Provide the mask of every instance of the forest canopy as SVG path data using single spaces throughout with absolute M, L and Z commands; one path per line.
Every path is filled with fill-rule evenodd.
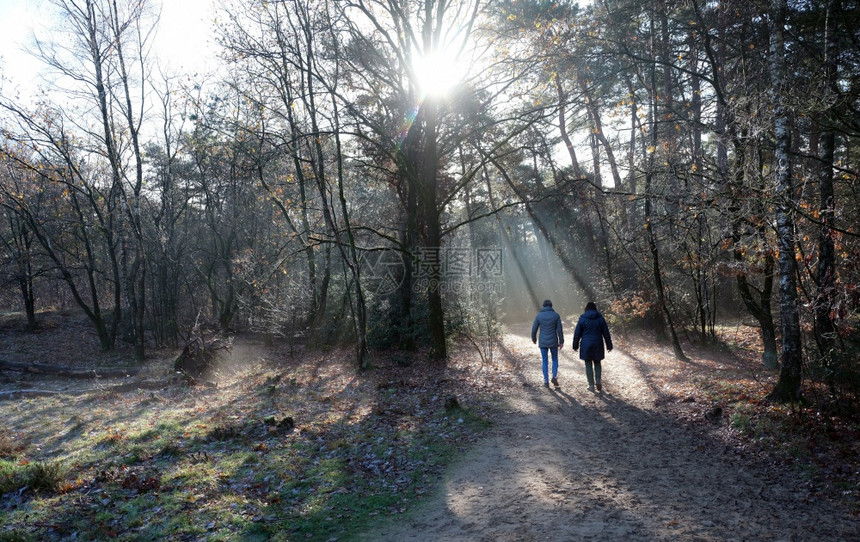
M 548 296 L 571 317 L 592 299 L 618 328 L 648 330 L 684 361 L 683 341 L 716 342 L 716 326 L 726 322 L 759 327 L 763 365 L 781 371 L 772 399 L 799 401 L 804 377 L 824 381 L 834 397 L 857 398 L 860 189 L 855 145 L 860 134 L 860 4 L 854 0 L 798 1 L 603 0 L 586 3 L 534 0 L 302 0 L 223 3 L 211 28 L 219 45 L 220 68 L 207 76 L 169 73 L 151 51 L 159 19 L 155 3 L 136 0 L 51 0 L 58 28 L 31 48 L 52 75 L 38 94 L 19 95 L 0 80 L 0 294 L 4 307 L 25 311 L 31 328 L 38 327 L 37 310 L 49 306 L 73 307 L 87 316 L 106 351 L 128 340 L 142 360 L 148 347 L 179 347 L 200 321 L 225 333 L 244 329 L 312 344 L 354 343 L 357 367 L 367 367 L 372 349 L 426 350 L 430 359 L 445 360 L 450 336 L 467 337 L 485 355 L 502 323 L 528 320 Z

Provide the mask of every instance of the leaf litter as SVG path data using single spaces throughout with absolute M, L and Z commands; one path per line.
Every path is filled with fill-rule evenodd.
M 172 352 L 153 352 L 140 379 L 161 379 L 165 385 L 155 389 L 110 391 L 115 382 L 102 381 L 93 389 L 41 376 L 7 378 L 1 388 L 62 386 L 69 394 L 0 403 L 9 443 L 0 442 L 0 451 L 17 462 L 50 461 L 64 466 L 65 479 L 57 492 L 23 489 L 0 497 L 4 521 L 0 531 L 36 540 L 101 538 L 250 539 L 319 540 L 347 539 L 385 517 L 407 515 L 406 532 L 470 533 L 479 539 L 514 539 L 540 535 L 528 525 L 557 522 L 559 512 L 575 520 L 568 534 L 585 538 L 623 535 L 629 539 L 716 538 L 743 523 L 741 516 L 761 507 L 739 497 L 704 496 L 712 518 L 693 518 L 687 504 L 655 493 L 678 491 L 677 480 L 664 486 L 672 466 L 662 457 L 642 473 L 610 461 L 605 466 L 586 489 L 571 481 L 584 441 L 590 441 L 591 426 L 566 427 L 571 420 L 599 414 L 622 424 L 602 428 L 621 437 L 610 454 L 635 459 L 664 444 L 647 430 L 655 422 L 680 427 L 694 457 L 718 459 L 725 469 L 702 469 L 694 485 L 721 487 L 734 477 L 725 467 L 758 474 L 735 485 L 750 489 L 753 499 L 780 501 L 788 511 L 800 509 L 827 519 L 836 532 L 847 524 L 834 505 L 857 511 L 857 426 L 849 420 L 795 411 L 761 401 L 775 376 L 758 368 L 753 341 L 746 337 L 727 351 L 695 350 L 690 364 L 679 364 L 668 351 L 639 336 L 618 339 L 618 350 L 625 352 L 624 370 L 607 368 L 606 405 L 566 385 L 584 379 L 577 361 L 563 357 L 562 403 L 535 406 L 539 366 L 531 344 L 516 335 L 507 335 L 495 365 L 483 365 L 472 349 L 458 347 L 446 367 L 426 363 L 418 352 L 413 363 L 403 368 L 402 354 L 375 353 L 373 371 L 357 374 L 351 363 L 351 348 L 300 352 L 292 359 L 284 349 L 266 348 L 249 338 L 238 343 L 246 352 L 220 375 L 217 388 L 186 386 L 168 376 Z M 530 472 L 528 486 L 496 487 L 522 473 L 505 461 L 522 453 L 542 458 L 564 448 L 564 460 Z M 82 367 L 104 364 L 122 365 L 122 355 L 91 352 L 72 358 L 67 347 L 52 346 L 57 360 Z M 474 520 L 451 527 L 451 508 L 470 505 Z M 616 520 L 642 511 L 661 525 L 658 532 L 649 524 Z M 12 354 L 38 350 L 17 337 Z M 474 515 L 476 502 L 505 512 L 501 518 L 490 511 Z M 473 474 L 477 486 L 459 484 L 460 469 Z M 434 502 L 441 498 L 449 515 L 434 516 Z M 801 473 L 800 484 L 784 490 L 783 480 Z M 40 335 L 38 342 L 63 342 L 54 335 Z M 542 515 L 546 501 L 556 504 Z M 652 508 L 662 501 L 666 513 Z M 591 522 L 587 516 L 608 513 Z
M 477 374 L 472 353 L 465 348 L 444 367 L 416 360 L 411 367 L 400 367 L 386 352 L 375 355 L 373 371 L 357 374 L 351 362 L 351 348 L 302 352 L 291 358 L 285 349 L 264 347 L 252 338 L 239 338 L 238 343 L 248 351 L 220 374 L 217 388 L 185 385 L 169 375 L 173 352 L 152 352 L 139 379 L 162 379 L 163 387 L 110 392 L 119 381 L 69 382 L 41 375 L 14 375 L 1 388 L 64 388 L 63 395 L 0 402 L 0 414 L 14 443 L 5 447 L 19 461 L 47 460 L 63 466 L 66 475 L 61 490 L 53 493 L 28 490 L 0 497 L 4 519 L 0 533 L 41 540 L 112 538 L 133 540 L 158 537 L 224 539 L 292 533 L 285 538 L 328 540 L 358 529 L 377 516 L 401 514 L 436 485 L 446 465 L 478 439 L 487 424 L 502 383 L 490 384 L 487 375 L 505 375 L 500 367 Z M 53 363 L 86 367 L 105 362 L 105 356 L 93 350 L 87 363 L 69 354 L 74 348 L 56 348 Z M 58 326 L 33 338 L 40 342 L 73 340 Z M 445 400 L 455 396 L 462 408 L 446 411 Z M 19 336 L 10 355 L 29 351 Z M 110 363 L 117 364 L 118 354 L 111 354 Z

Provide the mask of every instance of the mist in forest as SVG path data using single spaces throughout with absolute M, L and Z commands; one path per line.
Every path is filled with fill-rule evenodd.
M 554 308 L 567 323 L 579 315 L 586 301 L 585 295 L 577 285 L 571 273 L 546 237 L 536 228 L 531 220 L 519 213 L 513 213 L 495 221 L 485 231 L 490 236 L 497 237 L 491 242 L 498 247 L 501 255 L 501 274 L 495 278 L 477 278 L 486 281 L 478 286 L 484 286 L 500 299 L 500 319 L 508 325 L 530 323 L 541 308 L 544 300 L 551 299 Z M 572 247 L 568 259 L 578 263 L 582 260 L 577 247 Z
M 583 296 L 570 278 L 569 273 L 552 249 L 546 246 L 545 240 L 533 240 L 532 245 L 521 247 L 509 247 L 505 254 L 505 279 L 503 290 L 505 298 L 504 309 L 504 320 L 510 324 L 524 322 L 530 322 L 541 308 L 545 299 L 551 299 L 554 308 L 566 322 L 580 313 L 584 305 Z

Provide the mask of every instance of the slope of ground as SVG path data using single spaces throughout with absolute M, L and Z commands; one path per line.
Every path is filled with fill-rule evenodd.
M 400 515 L 435 486 L 450 459 L 466 451 L 485 428 L 506 381 L 513 373 L 502 360 L 492 368 L 482 366 L 473 351 L 455 348 L 447 366 L 427 364 L 419 353 L 412 357 L 375 353 L 373 370 L 356 373 L 351 347 L 315 350 L 279 345 L 268 347 L 253 337 L 237 337 L 212 385 L 189 385 L 170 371 L 177 351 L 151 350 L 140 371 L 129 378 L 73 379 L 0 369 L 0 419 L 0 541 L 101 540 L 340 540 L 387 515 Z M 83 370 L 134 365 L 132 353 L 126 345 L 111 353 L 101 353 L 85 321 L 72 315 L 41 314 L 43 324 L 38 333 L 25 332 L 19 315 L 6 315 L 0 326 L 0 359 L 25 364 L 38 362 Z M 59 392 L 49 396 L 13 394 L 24 390 Z
M 373 370 L 356 375 L 349 348 L 315 351 L 264 346 L 251 338 L 238 339 L 216 388 L 186 385 L 169 374 L 174 351 L 153 351 L 136 377 L 91 381 L 0 371 L 0 392 L 27 389 L 60 390 L 60 395 L 0 401 L 4 431 L 0 437 L 0 540 L 139 539 L 190 540 L 276 539 L 285 540 L 511 540 L 574 539 L 797 540 L 857 538 L 858 425 L 808 409 L 797 410 L 761 402 L 776 375 L 758 369 L 753 330 L 739 327 L 724 336 L 732 349 L 690 352 L 692 361 L 683 365 L 643 337 L 617 338 L 617 347 L 604 364 L 604 394 L 588 393 L 581 364 L 569 350 L 563 350 L 559 390 L 542 388 L 537 350 L 523 335 L 508 334 L 488 366 L 468 347 L 455 348 L 447 367 L 429 364 L 417 355 L 375 353 Z M 0 321 L 0 359 L 22 363 L 41 362 L 81 369 L 125 366 L 132 363 L 129 349 L 102 354 L 85 320 L 45 313 L 40 333 L 25 333 L 18 315 Z M 25 471 L 43 476 L 24 483 L 15 478 Z

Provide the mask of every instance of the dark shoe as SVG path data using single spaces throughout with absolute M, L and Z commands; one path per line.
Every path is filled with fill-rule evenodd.
M 596 384 L 596 387 L 597 391 L 602 391 L 602 387 L 601 382 L 598 381 Z
M 559 385 L 557 380 L 558 379 L 554 377 L 551 379 L 551 383 L 555 386 L 558 387 Z
M 544 387 L 548 388 L 549 387 L 549 383 L 547 382 L 545 382 L 544 385 Z

